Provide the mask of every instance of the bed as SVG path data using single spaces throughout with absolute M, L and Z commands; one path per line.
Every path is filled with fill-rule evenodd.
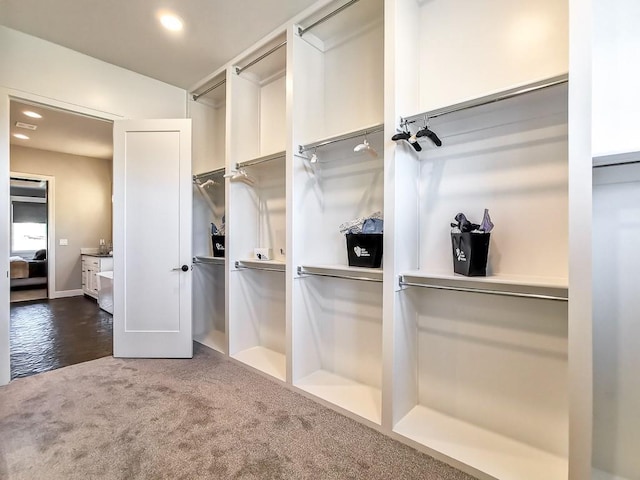
M 33 259 L 25 259 L 19 256 L 14 256 L 10 257 L 10 283 L 11 287 L 16 287 L 36 285 L 47 285 L 47 264 L 46 253 L 43 255 L 40 251 L 35 254 Z

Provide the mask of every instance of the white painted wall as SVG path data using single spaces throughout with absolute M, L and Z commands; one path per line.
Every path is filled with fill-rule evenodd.
M 593 156 L 616 153 L 640 151 L 640 135 L 638 135 L 638 119 L 640 115 L 640 64 L 637 59 L 640 51 L 640 35 L 638 28 L 640 21 L 640 3 L 636 0 L 593 0 L 594 19 L 593 46 Z
M 9 166 L 9 97 L 13 96 L 107 119 L 128 118 L 184 118 L 186 114 L 186 91 L 25 34 L 0 26 L 0 143 L 3 147 L 0 153 L 0 192 L 0 224 L 8 226 L 8 188 Z M 8 301 L 9 282 L 5 275 L 0 275 L 0 349 L 0 384 L 9 383 Z M 6 253 L 0 256 L 0 271 L 8 272 L 8 234 L 4 234 L 0 243 L 0 250 Z
M 420 99 L 418 108 L 414 113 L 452 104 L 512 87 L 517 85 L 566 73 L 568 69 L 568 2 L 553 0 L 530 1 L 490 0 L 479 2 L 471 0 L 424 1 L 421 13 L 418 57 L 414 60 L 419 76 Z

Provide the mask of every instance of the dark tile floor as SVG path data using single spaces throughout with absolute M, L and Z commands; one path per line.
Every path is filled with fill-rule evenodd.
M 85 297 L 73 297 L 53 300 L 39 300 L 12 304 L 10 310 L 11 379 L 24 377 L 74 364 L 112 355 L 112 316 L 99 308 L 95 300 Z

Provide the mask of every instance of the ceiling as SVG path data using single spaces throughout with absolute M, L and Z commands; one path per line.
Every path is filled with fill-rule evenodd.
M 105 61 L 185 89 L 189 89 L 289 19 L 313 4 L 315 0 L 79 0 L 0 0 L 0 24 L 52 42 Z M 184 21 L 183 32 L 170 32 L 161 27 L 158 20 L 159 11 L 173 11 Z
M 113 154 L 112 141 L 113 123 L 60 110 L 22 103 L 12 100 L 10 107 L 10 122 L 11 144 L 26 147 L 110 160 Z M 25 109 L 42 115 L 41 119 L 30 118 L 24 114 Z M 35 130 L 16 127 L 17 122 L 37 126 Z M 28 140 L 19 139 L 14 137 L 15 132 L 29 136 Z

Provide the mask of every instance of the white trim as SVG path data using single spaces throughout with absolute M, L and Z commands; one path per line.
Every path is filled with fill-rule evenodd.
M 69 290 L 53 292 L 50 292 L 49 297 L 51 299 L 66 298 L 71 297 L 82 296 L 83 294 L 83 290 L 81 289 L 78 289 L 74 290 Z
M 47 230 L 47 276 L 48 298 L 51 299 L 56 298 L 56 253 L 55 249 L 56 245 L 55 224 L 55 177 L 47 175 L 9 171 L 9 177 L 16 177 L 34 180 L 42 180 L 47 181 L 47 207 L 48 211 Z

